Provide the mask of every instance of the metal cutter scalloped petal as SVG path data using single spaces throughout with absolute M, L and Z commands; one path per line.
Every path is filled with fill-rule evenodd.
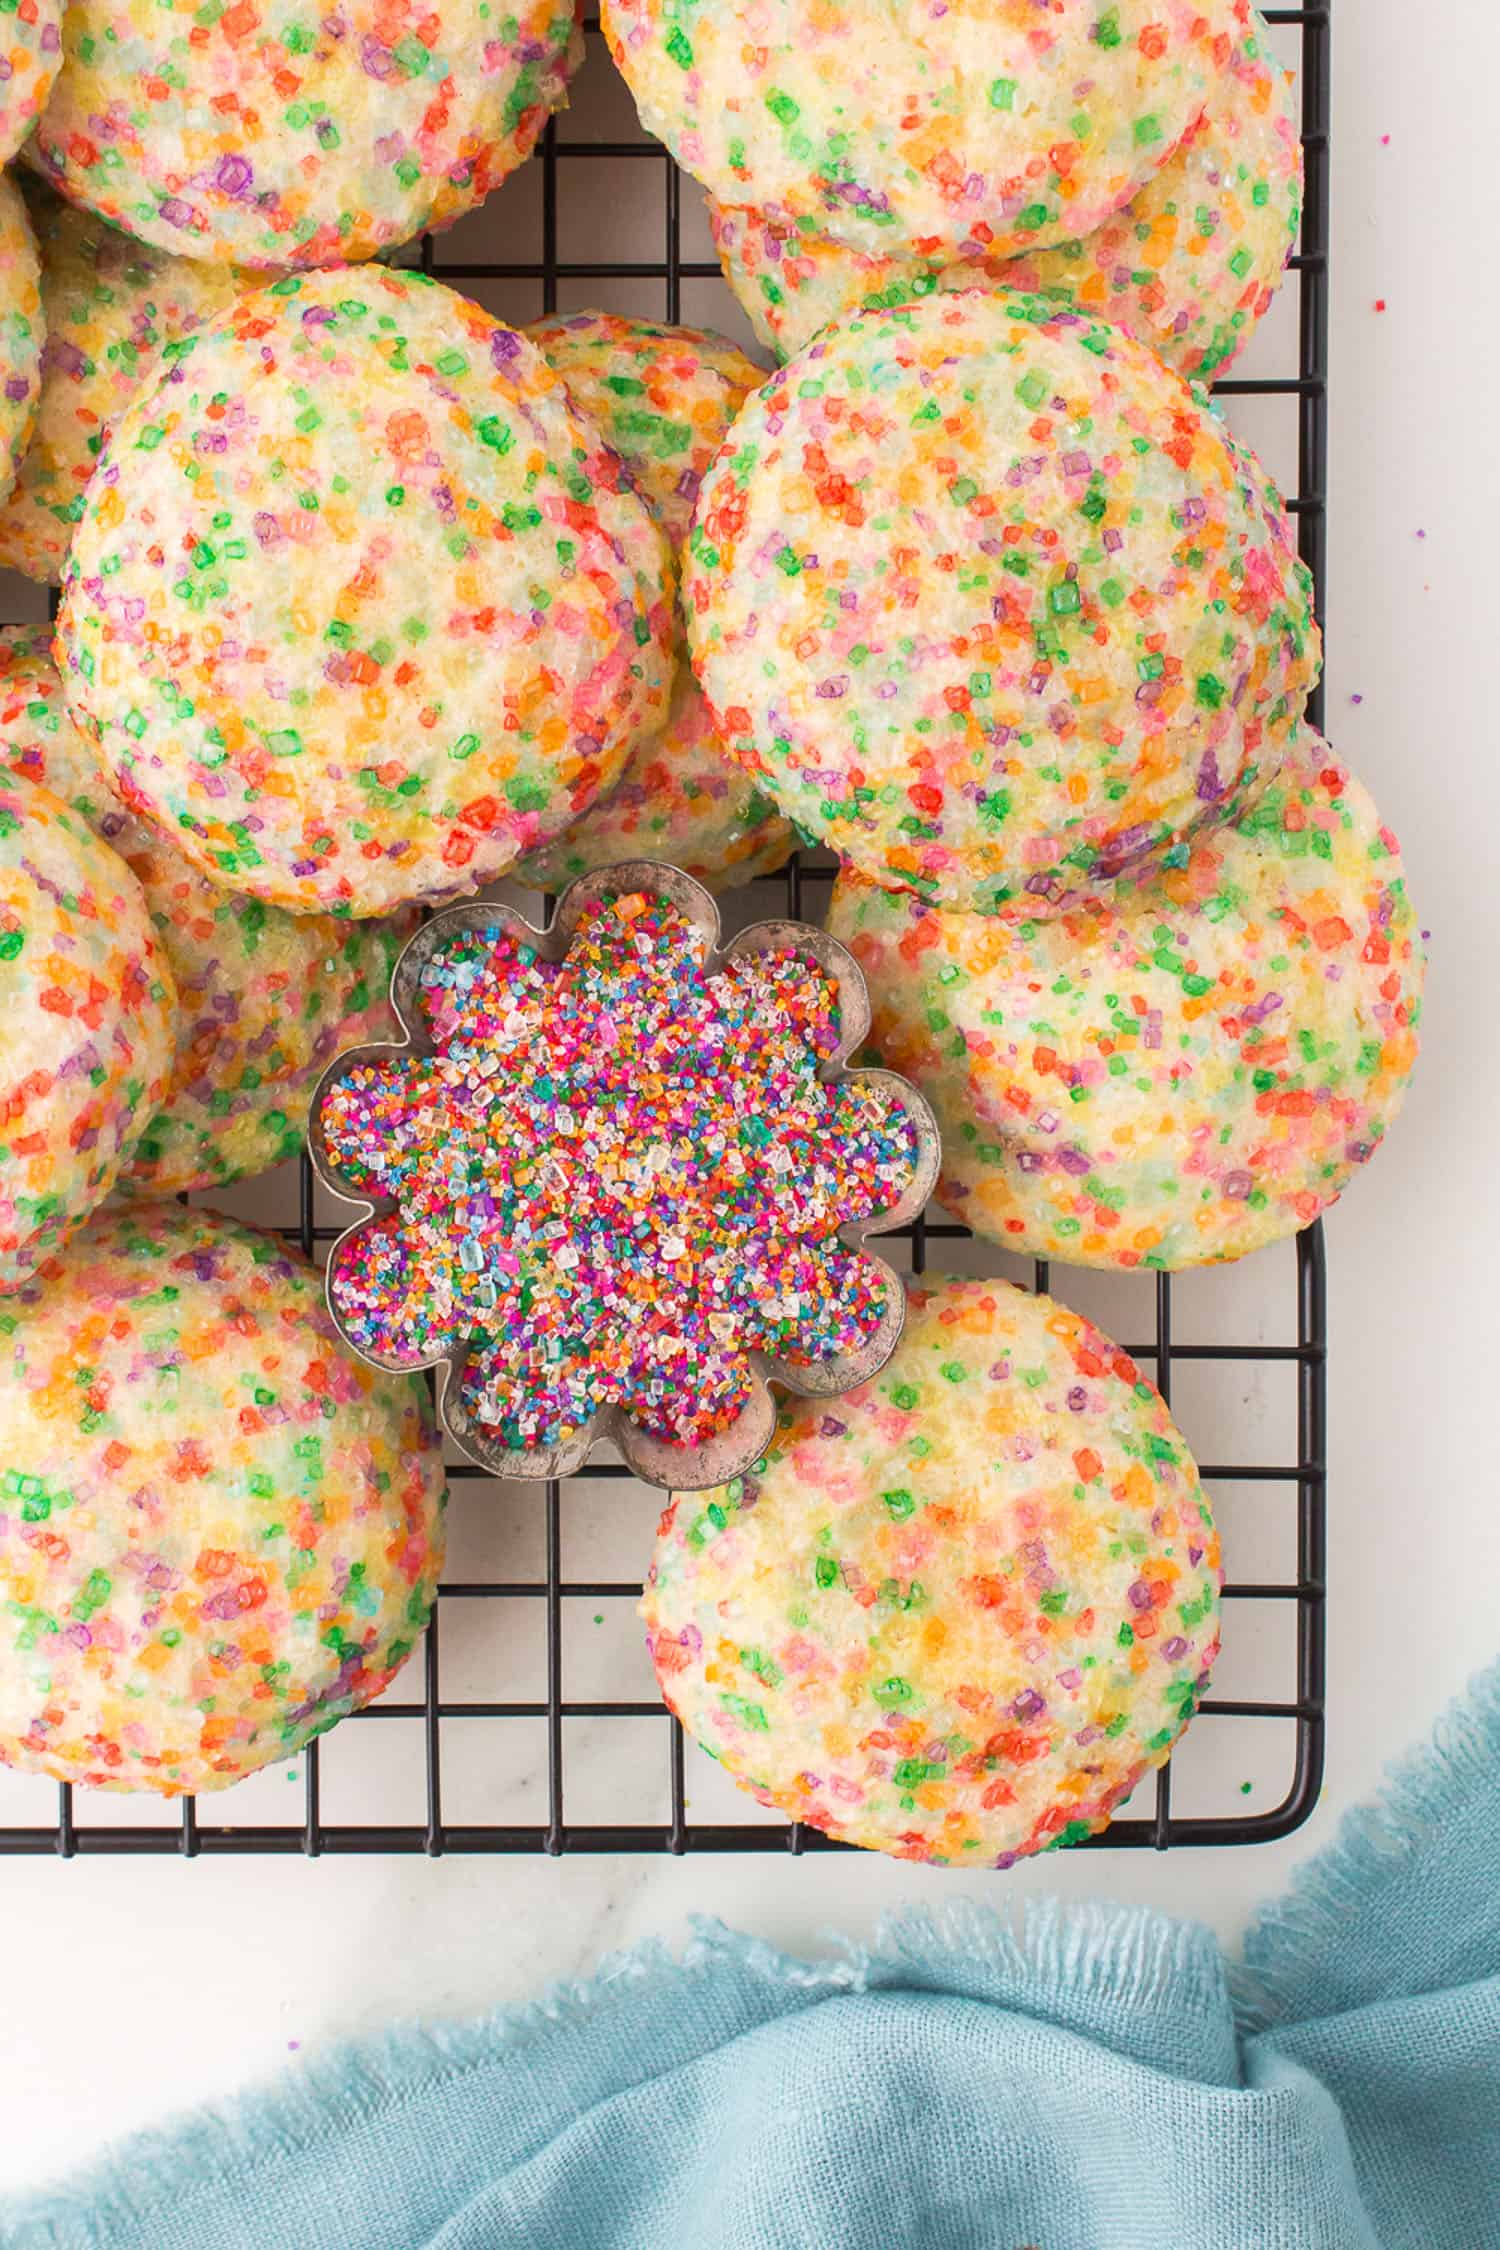
M 461 1342 L 442 1341 L 424 1358 L 387 1359 L 356 1341 L 329 1285 L 330 1312 L 348 1347 L 364 1362 L 386 1368 L 426 1365 L 439 1370 L 439 1409 L 444 1425 L 466 1455 L 496 1476 L 523 1479 L 558 1478 L 575 1472 L 600 1443 L 611 1443 L 639 1478 L 667 1489 L 703 1489 L 721 1484 L 746 1471 L 763 1453 L 775 1423 L 772 1385 L 795 1395 L 833 1397 L 873 1378 L 895 1349 L 905 1318 L 905 1289 L 897 1271 L 866 1248 L 866 1238 L 901 1226 L 921 1212 L 934 1184 L 941 1153 L 938 1131 L 929 1106 L 906 1081 L 888 1070 L 850 1070 L 849 1059 L 869 1034 L 869 1007 L 863 976 L 850 953 L 823 930 L 781 918 L 758 923 L 724 943 L 715 902 L 697 882 L 675 866 L 637 859 L 586 874 L 568 888 L 550 925 L 540 929 L 512 907 L 489 901 L 469 902 L 438 913 L 408 942 L 393 972 L 391 996 L 405 1039 L 347 1050 L 325 1071 L 313 1100 L 308 1149 L 318 1177 L 335 1194 L 364 1205 L 364 1214 L 335 1242 L 328 1269 L 334 1274 L 342 1248 L 373 1220 L 398 1209 L 394 1198 L 373 1196 L 343 1175 L 329 1145 L 325 1115 L 329 1096 L 355 1066 L 436 1053 L 420 999 L 424 971 L 457 932 L 507 930 L 547 964 L 564 961 L 583 913 L 602 900 L 640 890 L 674 906 L 701 941 L 705 976 L 734 960 L 762 954 L 792 954 L 815 963 L 837 992 L 838 1040 L 816 1072 L 822 1084 L 853 1078 L 878 1084 L 910 1128 L 914 1158 L 906 1188 L 888 1208 L 839 1227 L 832 1238 L 866 1261 L 883 1303 L 878 1322 L 857 1347 L 804 1363 L 749 1349 L 750 1395 L 737 1417 L 695 1444 L 677 1443 L 640 1425 L 617 1403 L 605 1404 L 556 1444 L 507 1446 L 475 1418 L 463 1395 L 463 1374 L 482 1332 L 478 1327 Z

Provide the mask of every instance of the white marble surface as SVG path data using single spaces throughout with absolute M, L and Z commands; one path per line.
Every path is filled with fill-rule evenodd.
M 1286 1844 L 1253 1850 L 1056 1856 L 1007 1876 L 941 1875 L 861 1857 L 511 1860 L 84 1859 L 0 1862 L 0 1923 L 7 1940 L 0 2032 L 0 2188 L 55 2173 L 123 2129 L 265 2074 L 296 2049 L 410 2014 L 475 2011 L 589 1967 L 603 1950 L 707 1912 L 804 1949 L 832 1926 L 867 1934 L 886 1909 L 966 1893 L 999 1902 L 1041 1892 L 1138 1900 L 1201 1916 L 1229 1938 L 1494 1648 L 1500 1535 L 1492 1469 L 1495 1212 L 1491 1146 L 1500 1093 L 1492 967 L 1483 939 L 1500 799 L 1495 748 L 1490 510 L 1500 501 L 1500 448 L 1487 400 L 1500 337 L 1492 275 L 1480 254 L 1500 220 L 1491 138 L 1488 0 L 1452 0 L 1419 45 L 1411 0 L 1341 0 L 1335 11 L 1333 407 L 1328 676 L 1330 730 L 1401 833 L 1433 953 L 1425 1065 L 1393 1142 L 1330 1222 L 1331 1575 L 1328 1781 L 1315 1820 Z M 657 1818 L 664 1796 L 664 1729 L 645 1721 L 585 1723 L 567 1745 L 571 1817 Z M 340 1729 L 327 1743 L 326 1818 L 422 1817 L 418 1730 L 395 1722 Z M 1228 1720 L 1184 1746 L 1178 1803 L 1227 1809 L 1271 1805 L 1286 1783 L 1286 1742 Z M 546 1776 L 535 1729 L 448 1756 L 447 1816 L 540 1818 Z M 1180 1416 L 1203 1457 L 1282 1446 L 1289 1400 L 1274 1373 L 1250 1383 L 1180 1381 Z M 1183 1291 L 1182 1332 L 1286 1334 L 1290 1270 L 1275 1252 L 1234 1274 L 1195 1278 Z M 446 1692 L 535 1694 L 540 1616 L 517 1618 L 504 1645 L 478 1614 L 444 1633 Z M 567 1620 L 567 1694 L 648 1695 L 649 1678 L 625 1606 Z M 570 1569 L 623 1577 L 636 1569 L 654 1503 L 621 1495 L 606 1514 L 596 1495 L 569 1506 Z M 469 1493 L 454 1525 L 460 1560 L 523 1574 L 538 1561 L 538 1504 L 522 1494 L 483 1510 Z M 1224 1695 L 1285 1688 L 1287 1616 L 1238 1616 L 1218 1685 Z M 1248 1491 L 1221 1497 L 1231 1569 L 1243 1578 L 1286 1567 L 1286 1515 Z M 598 256 L 619 256 L 639 222 L 625 170 L 579 217 Z M 1280 407 L 1236 417 L 1288 477 L 1295 423 Z M 300 1794 L 280 1775 L 235 1792 L 238 1818 L 285 1818 Z M 581 121 L 609 134 L 625 124 L 596 57 Z M 1107 1284 L 1083 1280 L 1062 1290 L 1115 1326 L 1141 1327 Z M 536 180 L 511 182 L 485 223 L 529 216 Z M 709 283 L 691 291 L 685 317 L 723 320 L 723 299 Z M 0 1782 L 0 1823 L 24 1819 L 26 1782 Z M 723 1780 L 694 1771 L 691 1809 L 708 1817 Z M 494 308 L 521 319 L 541 308 L 496 289 Z M 616 309 L 659 311 L 615 289 Z

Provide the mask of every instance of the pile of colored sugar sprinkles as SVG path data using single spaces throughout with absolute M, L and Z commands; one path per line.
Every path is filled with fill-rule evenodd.
M 510 1449 L 556 1445 L 612 1404 L 662 1441 L 692 1446 L 735 1422 L 752 1393 L 751 1351 L 805 1367 L 858 1349 L 883 1320 L 887 1291 L 882 1267 L 840 1241 L 837 1229 L 890 1211 L 910 1183 L 917 1157 L 912 1124 L 881 1081 L 858 1076 L 825 1084 L 818 1070 L 839 1052 L 839 1009 L 833 978 L 797 952 L 746 952 L 709 971 L 699 930 L 670 899 L 636 892 L 589 903 L 562 963 L 541 959 L 524 926 L 502 923 L 457 933 L 433 951 L 420 980 L 433 1053 L 354 1063 L 325 1093 L 319 1117 L 330 1160 L 350 1185 L 391 1205 L 341 1244 L 332 1269 L 333 1302 L 348 1340 L 388 1365 L 426 1365 L 472 1340 L 459 1391 L 465 1411 L 489 1439 Z

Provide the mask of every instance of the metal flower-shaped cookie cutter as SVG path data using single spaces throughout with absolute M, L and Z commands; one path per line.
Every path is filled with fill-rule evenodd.
M 583 875 L 569 886 L 549 927 L 541 930 L 513 907 L 483 900 L 442 910 L 413 935 L 396 962 L 391 985 L 392 1007 L 406 1036 L 401 1041 L 360 1045 L 339 1055 L 322 1074 L 313 1099 L 308 1130 L 309 1154 L 320 1180 L 336 1195 L 365 1208 L 332 1246 L 326 1290 L 330 1312 L 347 1347 L 370 1366 L 396 1373 L 423 1366 L 439 1368 L 439 1414 L 451 1437 L 470 1458 L 497 1476 L 519 1479 L 559 1478 L 575 1472 L 600 1442 L 612 1442 L 633 1474 L 665 1489 L 701 1489 L 721 1485 L 748 1469 L 763 1453 L 775 1426 L 772 1386 L 805 1397 L 836 1396 L 875 1376 L 895 1349 L 905 1320 L 905 1288 L 896 1271 L 866 1248 L 866 1237 L 896 1228 L 920 1213 L 935 1184 L 941 1153 L 937 1124 L 924 1098 L 899 1075 L 882 1069 L 850 1071 L 847 1059 L 869 1035 L 870 1012 L 863 974 L 847 949 L 821 929 L 784 919 L 761 921 L 725 943 L 712 896 L 687 873 L 662 861 L 631 860 Z M 694 1445 L 675 1444 L 636 1425 L 619 1405 L 604 1405 L 562 1442 L 514 1449 L 497 1444 L 467 1409 L 461 1383 L 475 1338 L 436 1348 L 426 1360 L 383 1356 L 354 1342 L 335 1302 L 331 1279 L 343 1245 L 372 1219 L 397 1210 L 397 1201 L 358 1189 L 342 1175 L 328 1145 L 323 1114 L 330 1091 L 353 1066 L 435 1053 L 420 996 L 423 973 L 433 956 L 456 932 L 507 929 L 551 964 L 564 960 L 583 911 L 603 898 L 634 892 L 666 898 L 702 939 L 706 975 L 738 957 L 791 952 L 816 963 L 837 990 L 839 1042 L 816 1074 L 824 1084 L 853 1077 L 880 1085 L 909 1124 L 913 1141 L 913 1175 L 898 1201 L 886 1210 L 838 1228 L 834 1238 L 874 1268 L 885 1303 L 878 1323 L 860 1347 L 803 1364 L 748 1350 L 752 1394 L 735 1420 Z

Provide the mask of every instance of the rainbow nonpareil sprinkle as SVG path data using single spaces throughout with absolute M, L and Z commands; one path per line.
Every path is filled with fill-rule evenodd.
M 710 969 L 701 931 L 670 899 L 637 891 L 588 902 L 561 963 L 542 957 L 525 926 L 502 920 L 442 940 L 421 971 L 421 1000 L 433 1052 L 357 1061 L 325 1091 L 318 1114 L 329 1161 L 348 1185 L 391 1206 L 340 1244 L 331 1271 L 332 1302 L 349 1341 L 386 1364 L 427 1365 L 473 1340 L 459 1388 L 465 1414 L 492 1441 L 511 1449 L 558 1445 L 610 1405 L 666 1443 L 695 1445 L 736 1421 L 753 1391 L 752 1351 L 805 1367 L 858 1348 L 877 1330 L 888 1304 L 885 1269 L 839 1240 L 838 1229 L 888 1213 L 911 1184 L 917 1157 L 912 1122 L 886 1085 L 862 1076 L 823 1080 L 840 1040 L 837 986 L 823 967 L 794 950 L 744 951 Z

